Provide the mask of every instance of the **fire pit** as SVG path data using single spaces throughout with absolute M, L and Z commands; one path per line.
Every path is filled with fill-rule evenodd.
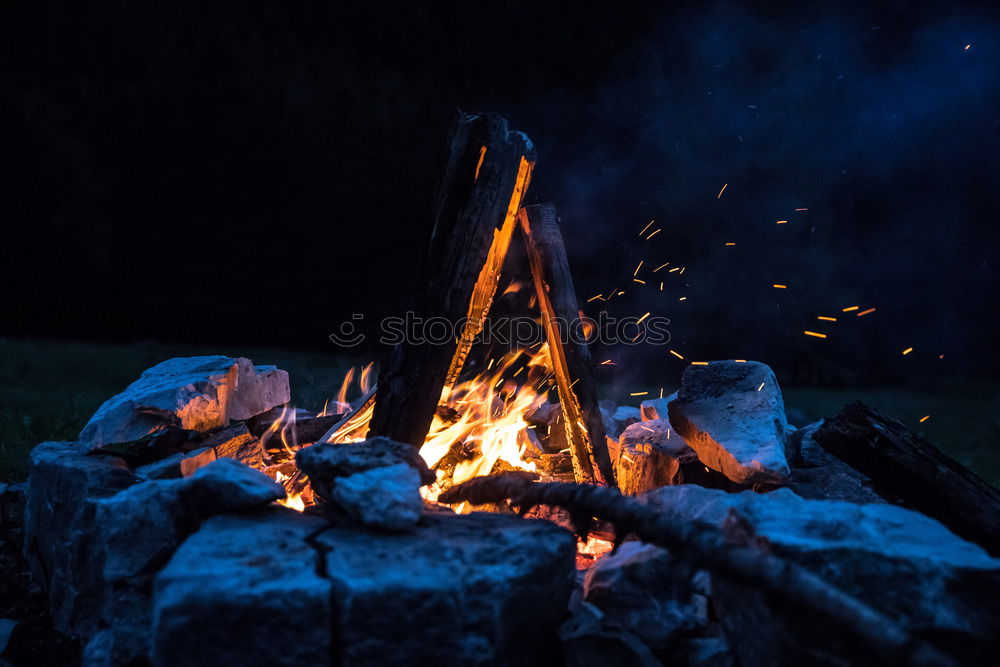
M 989 603 L 1000 590 L 1000 493 L 901 425 L 859 404 L 822 423 L 797 428 L 787 422 L 779 383 L 765 363 L 726 360 L 689 365 L 675 394 L 628 407 L 598 403 L 587 340 L 570 334 L 584 330 L 553 205 L 522 206 L 535 161 L 532 143 L 495 114 L 465 114 L 454 127 L 424 266 L 410 303 L 416 317 L 461 323 L 442 344 L 403 339 L 381 362 L 375 384 L 370 364 L 360 374 L 361 397 L 348 402 L 351 372 L 333 404 L 317 414 L 293 407 L 287 372 L 222 356 L 171 359 L 151 368 L 95 414 L 75 442 L 45 442 L 33 449 L 25 512 L 25 552 L 38 582 L 45 586 L 57 628 L 85 641 L 85 664 L 95 665 L 656 664 L 840 664 L 851 659 L 934 665 L 985 659 L 995 652 L 1000 623 Z M 523 243 L 543 340 L 473 361 L 512 243 Z

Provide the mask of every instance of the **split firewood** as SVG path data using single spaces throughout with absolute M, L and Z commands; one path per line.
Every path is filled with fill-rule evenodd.
M 578 307 L 567 257 L 553 204 L 528 206 L 520 212 L 520 228 L 526 244 L 530 266 L 547 339 L 568 441 L 578 482 L 602 482 L 615 486 L 614 473 L 605 441 L 604 425 L 597 402 L 596 388 L 592 373 L 592 362 L 586 342 L 578 338 L 582 329 Z
M 883 415 L 861 402 L 855 402 L 845 407 L 837 416 L 827 419 L 812 438 L 828 451 L 871 479 L 874 489 L 882 495 L 897 498 L 908 505 L 938 520 L 961 537 L 979 544 L 994 556 L 1000 556 L 1000 491 L 942 452 L 929 442 L 899 422 Z
M 430 244 L 419 276 L 410 282 L 422 291 L 411 298 L 411 310 L 420 318 L 441 318 L 452 323 L 468 318 L 457 345 L 433 345 L 425 342 L 407 341 L 395 346 L 380 368 L 379 389 L 368 437 L 384 436 L 419 447 L 428 433 L 442 389 L 448 387 L 460 369 L 495 293 L 497 276 L 535 160 L 533 145 L 524 134 L 510 130 L 506 121 L 495 114 L 463 114 L 457 121 L 450 140 L 450 154 L 440 183 Z
M 952 665 L 956 663 L 932 646 L 909 633 L 893 619 L 827 583 L 798 565 L 755 547 L 753 542 L 735 542 L 714 525 L 700 522 L 686 522 L 627 497 L 609 487 L 554 482 L 538 483 L 531 474 L 508 473 L 504 475 L 476 478 L 445 491 L 437 500 L 446 504 L 465 502 L 477 504 L 509 502 L 523 513 L 539 505 L 558 506 L 567 509 L 578 532 L 584 537 L 596 518 L 612 523 L 618 540 L 632 533 L 642 541 L 671 549 L 680 557 L 723 577 L 779 598 L 809 614 L 814 614 L 859 642 L 876 657 L 890 664 L 921 665 Z

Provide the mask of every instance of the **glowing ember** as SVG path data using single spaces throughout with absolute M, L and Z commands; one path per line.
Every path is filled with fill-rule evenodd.
M 613 542 L 590 535 L 586 541 L 578 540 L 577 547 L 577 569 L 586 569 L 593 565 L 596 561 L 613 549 Z
M 445 407 L 436 413 L 420 454 L 437 475 L 436 483 L 422 489 L 422 496 L 432 502 L 444 490 L 456 484 L 501 470 L 536 471 L 536 463 L 525 458 L 528 442 L 524 430 L 530 426 L 524 417 L 545 401 L 545 393 L 536 390 L 550 373 L 549 349 L 544 343 L 533 355 L 523 349 L 506 355 L 498 361 L 491 359 L 486 371 L 468 381 L 460 383 L 442 395 L 440 404 Z M 326 440 L 332 443 L 361 441 L 365 437 L 374 407 L 374 402 L 370 401 Z M 524 383 L 520 384 L 513 378 L 524 374 Z

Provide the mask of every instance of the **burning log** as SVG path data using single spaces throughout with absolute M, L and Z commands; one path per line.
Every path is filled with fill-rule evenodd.
M 847 406 L 836 416 L 826 420 L 812 438 L 830 452 L 871 479 L 876 491 L 884 495 L 894 496 L 914 508 L 938 520 L 959 535 L 979 544 L 995 556 L 1000 554 L 1000 492 L 959 463 L 944 454 L 929 442 L 900 423 L 881 414 L 861 402 L 856 402 Z
M 477 478 L 451 488 L 438 498 L 443 503 L 469 502 L 473 504 L 508 501 L 523 512 L 539 505 L 559 506 L 568 510 L 578 531 L 585 535 L 595 517 L 613 523 L 618 538 L 633 533 L 642 541 L 664 547 L 714 573 L 781 599 L 808 614 L 815 614 L 849 635 L 889 664 L 932 665 L 951 665 L 956 663 L 932 646 L 909 633 L 893 619 L 827 583 L 797 564 L 774 555 L 756 546 L 752 535 L 742 544 L 711 524 L 684 521 L 622 495 L 616 490 L 600 486 L 560 483 L 536 483 L 529 474 L 509 474 Z
M 547 336 L 567 437 L 577 481 L 591 482 L 602 481 L 613 486 L 615 478 L 606 444 L 603 422 L 597 402 L 596 389 L 592 375 L 592 363 L 586 343 L 571 333 L 582 331 L 575 293 L 566 253 L 553 204 L 528 206 L 520 212 L 520 227 L 524 237 L 541 313 Z
M 535 158 L 532 144 L 525 134 L 509 130 L 506 120 L 493 114 L 462 114 L 452 132 L 449 158 L 442 176 L 431 239 L 419 281 L 423 294 L 411 300 L 414 312 L 422 318 L 441 317 L 452 323 L 468 316 L 468 323 L 457 346 L 420 344 L 408 340 L 396 346 L 381 367 L 378 382 L 380 389 L 372 417 L 369 437 L 384 436 L 419 447 L 428 433 L 442 389 L 452 383 L 482 325 L 481 319 L 491 304 L 501 265 Z

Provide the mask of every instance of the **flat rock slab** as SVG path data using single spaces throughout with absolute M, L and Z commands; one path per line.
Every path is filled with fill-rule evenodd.
M 660 488 L 643 496 L 642 501 L 688 520 L 700 520 L 721 526 L 731 509 L 745 517 L 756 534 L 767 539 L 774 553 L 794 560 L 836 586 L 910 626 L 962 633 L 993 640 L 1000 634 L 1000 619 L 995 612 L 996 600 L 1000 598 L 1000 560 L 991 558 L 983 549 L 954 535 L 937 521 L 918 513 L 888 504 L 860 505 L 843 501 L 802 499 L 787 488 L 764 494 L 751 492 L 731 493 L 689 485 Z
M 706 365 L 690 365 L 684 372 L 678 398 L 669 404 L 669 419 L 676 432 L 681 435 L 705 465 L 724 474 L 732 481 L 741 484 L 781 484 L 787 480 L 790 470 L 784 454 L 784 440 L 788 429 L 782 396 L 773 372 L 764 364 L 757 362 L 714 361 Z
M 349 522 L 320 533 L 315 542 L 326 552 L 325 571 L 336 591 L 335 633 L 341 642 L 338 650 L 344 665 L 439 664 L 484 665 L 558 665 L 557 629 L 564 616 L 575 574 L 575 540 L 570 533 L 549 522 L 488 513 L 467 514 L 427 513 L 415 533 L 380 534 Z
M 198 532 L 186 540 L 155 579 L 153 597 L 153 665 L 203 665 L 217 667 L 224 665 L 309 665 L 320 667 L 334 664 L 333 597 L 331 582 L 316 573 L 320 570 L 320 554 L 308 541 L 328 524 L 320 517 L 305 515 L 283 508 L 271 508 L 243 514 L 218 516 L 204 523 Z
M 219 355 L 175 358 L 163 362 L 147 370 L 121 393 L 105 401 L 80 433 L 80 448 L 88 452 L 107 444 L 135 441 L 170 425 L 189 430 L 206 431 L 227 425 L 230 419 L 246 419 L 290 400 L 290 393 L 287 373 L 272 366 L 255 367 L 248 358 L 235 359 Z

